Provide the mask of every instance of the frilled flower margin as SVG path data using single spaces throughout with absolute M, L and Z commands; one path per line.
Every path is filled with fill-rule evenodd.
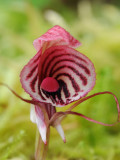
M 36 146 L 35 159 L 38 160 L 45 160 L 47 153 L 49 141 L 50 131 L 50 126 L 56 127 L 55 126 L 58 124 L 68 115 L 74 115 L 79 116 L 85 119 L 94 123 L 96 123 L 105 126 L 113 126 L 120 122 L 120 108 L 118 100 L 116 96 L 111 92 L 107 91 L 103 92 L 99 92 L 83 98 L 74 102 L 75 103 L 64 112 L 57 112 L 49 119 L 48 115 L 46 113 L 46 109 L 44 107 L 43 108 L 39 102 L 33 100 L 29 100 L 24 98 L 19 95 L 7 85 L 3 83 L 0 83 L 0 85 L 7 87 L 14 95 L 23 101 L 30 104 L 34 105 L 38 105 L 44 114 L 46 122 L 47 128 L 46 134 L 47 132 L 46 139 L 46 143 L 47 141 L 46 145 L 41 138 L 39 132 L 37 132 L 36 141 Z M 101 122 L 95 120 L 80 113 L 79 113 L 72 111 L 72 110 L 80 104 L 87 100 L 91 98 L 103 94 L 109 94 L 113 96 L 115 100 L 117 108 L 118 113 L 118 117 L 117 121 L 111 124 L 108 124 Z M 64 134 L 61 129 L 60 131 L 59 129 L 59 127 L 58 130 L 58 131 L 62 138 L 63 138 Z M 66 142 L 65 138 L 63 141 Z

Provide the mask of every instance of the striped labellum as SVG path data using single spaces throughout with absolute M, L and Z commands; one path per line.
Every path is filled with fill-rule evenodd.
M 86 56 L 79 52 L 74 49 L 80 45 L 80 43 L 69 34 L 69 33 L 59 26 L 55 26 L 39 38 L 34 41 L 34 46 L 38 52 L 37 53 L 29 62 L 23 69 L 21 73 L 21 81 L 22 85 L 26 92 L 28 92 L 32 98 L 40 102 L 48 103 L 52 105 L 53 106 L 64 106 L 70 103 L 83 97 L 94 87 L 95 83 L 95 70 L 93 64 Z

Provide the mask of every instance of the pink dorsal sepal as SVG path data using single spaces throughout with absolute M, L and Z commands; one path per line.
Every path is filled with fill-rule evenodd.
M 52 77 L 47 77 L 42 81 L 41 85 L 41 89 L 42 89 L 48 92 L 56 92 L 59 88 L 59 84 L 57 80 Z

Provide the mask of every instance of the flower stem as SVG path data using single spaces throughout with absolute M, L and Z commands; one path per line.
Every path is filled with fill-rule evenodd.
M 47 130 L 47 144 L 44 144 L 44 143 L 41 138 L 39 131 L 37 129 L 36 137 L 35 152 L 35 160 L 45 160 L 47 155 L 48 147 L 49 143 L 50 129 L 49 127 Z

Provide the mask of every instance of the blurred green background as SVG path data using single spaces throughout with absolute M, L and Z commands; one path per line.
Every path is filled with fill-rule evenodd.
M 0 82 L 3 82 L 7 84 L 23 97 L 28 98 L 30 97 L 25 93 L 21 87 L 19 76 L 20 72 L 23 67 L 36 52 L 32 44 L 33 40 L 37 38 L 44 33 L 50 28 L 57 24 L 63 27 L 67 30 L 82 43 L 82 46 L 77 49 L 86 55 L 91 59 L 95 66 L 97 75 L 96 85 L 90 94 L 101 91 L 109 90 L 117 95 L 119 102 L 120 102 L 120 0 L 93 0 L 89 1 L 83 0 L 84 1 L 74 0 L 1 0 L 0 3 Z M 49 150 L 47 159 L 50 160 L 120 160 L 120 124 L 113 127 L 107 127 L 87 121 L 79 117 L 72 116 L 68 116 L 62 124 L 65 132 L 67 143 L 64 144 L 54 128 L 52 129 Z M 36 129 L 36 125 L 31 123 L 29 119 L 29 115 L 30 105 L 27 104 L 18 99 L 2 86 L 0 86 L 0 160 L 34 160 L 34 146 Z M 116 122 L 117 116 L 117 111 L 114 99 L 108 95 L 101 95 L 85 102 L 77 107 L 75 111 L 82 113 L 97 120 L 108 123 Z M 60 109 L 65 111 L 66 107 Z

